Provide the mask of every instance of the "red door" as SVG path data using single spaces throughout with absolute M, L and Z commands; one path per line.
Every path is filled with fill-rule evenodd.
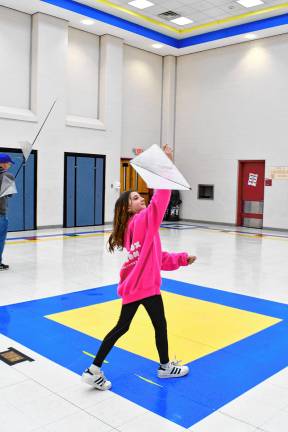
M 263 228 L 264 192 L 265 161 L 239 161 L 238 197 L 237 225 L 255 228 Z

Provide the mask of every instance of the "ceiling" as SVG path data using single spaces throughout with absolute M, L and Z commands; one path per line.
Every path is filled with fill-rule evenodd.
M 108 33 L 123 38 L 126 43 L 163 55 L 181 55 L 247 41 L 253 38 L 267 37 L 288 32 L 288 4 L 280 0 L 262 0 L 263 4 L 247 8 L 241 5 L 235 0 L 149 0 L 154 4 L 144 9 L 138 9 L 129 4 L 129 0 L 66 0 L 1 0 L 1 5 L 32 14 L 38 12 L 46 13 L 69 20 L 71 26 L 101 35 Z M 180 26 L 159 14 L 171 12 L 191 20 L 188 24 Z M 93 20 L 92 25 L 81 24 L 82 18 L 89 18 Z M 160 48 L 153 47 L 154 43 L 162 44 Z
M 266 3 L 248 9 L 240 4 L 235 0 L 151 0 L 155 5 L 141 10 L 136 8 L 129 4 L 129 0 L 81 0 L 77 2 L 103 10 L 123 18 L 154 29 L 153 20 L 160 31 L 175 37 L 186 37 L 190 35 L 222 28 L 229 26 L 251 21 L 288 12 L 288 4 L 281 0 L 261 0 Z M 181 26 L 158 16 L 168 11 L 172 11 L 193 21 L 194 22 Z

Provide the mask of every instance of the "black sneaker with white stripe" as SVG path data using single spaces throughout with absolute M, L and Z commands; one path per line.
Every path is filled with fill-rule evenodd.
M 112 386 L 111 382 L 107 380 L 102 371 L 99 371 L 99 373 L 92 373 L 88 367 L 83 373 L 82 376 L 82 382 L 83 382 L 92 386 L 99 390 L 109 390 Z
M 158 378 L 173 378 L 182 377 L 188 374 L 189 372 L 189 367 L 184 365 L 179 365 L 179 361 L 175 360 L 170 362 L 166 365 L 160 365 L 157 372 Z

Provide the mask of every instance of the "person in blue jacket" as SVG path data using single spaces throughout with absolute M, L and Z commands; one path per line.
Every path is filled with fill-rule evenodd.
M 9 266 L 3 263 L 2 258 L 4 248 L 8 229 L 8 220 L 7 216 L 8 202 L 9 196 L 5 195 L 7 196 L 0 197 L 0 271 L 9 269 Z M 7 175 L 6 173 L 14 162 L 9 155 L 5 154 L 0 154 L 0 192 L 4 176 Z M 9 173 L 9 179 L 14 179 L 13 175 Z

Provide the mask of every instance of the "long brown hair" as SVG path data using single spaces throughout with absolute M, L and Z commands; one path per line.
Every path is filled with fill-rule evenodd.
M 108 248 L 111 253 L 118 247 L 121 251 L 124 246 L 124 236 L 126 227 L 131 216 L 129 212 L 130 196 L 132 190 L 123 192 L 117 200 L 115 204 L 114 212 L 113 227 L 112 232 L 108 240 Z

